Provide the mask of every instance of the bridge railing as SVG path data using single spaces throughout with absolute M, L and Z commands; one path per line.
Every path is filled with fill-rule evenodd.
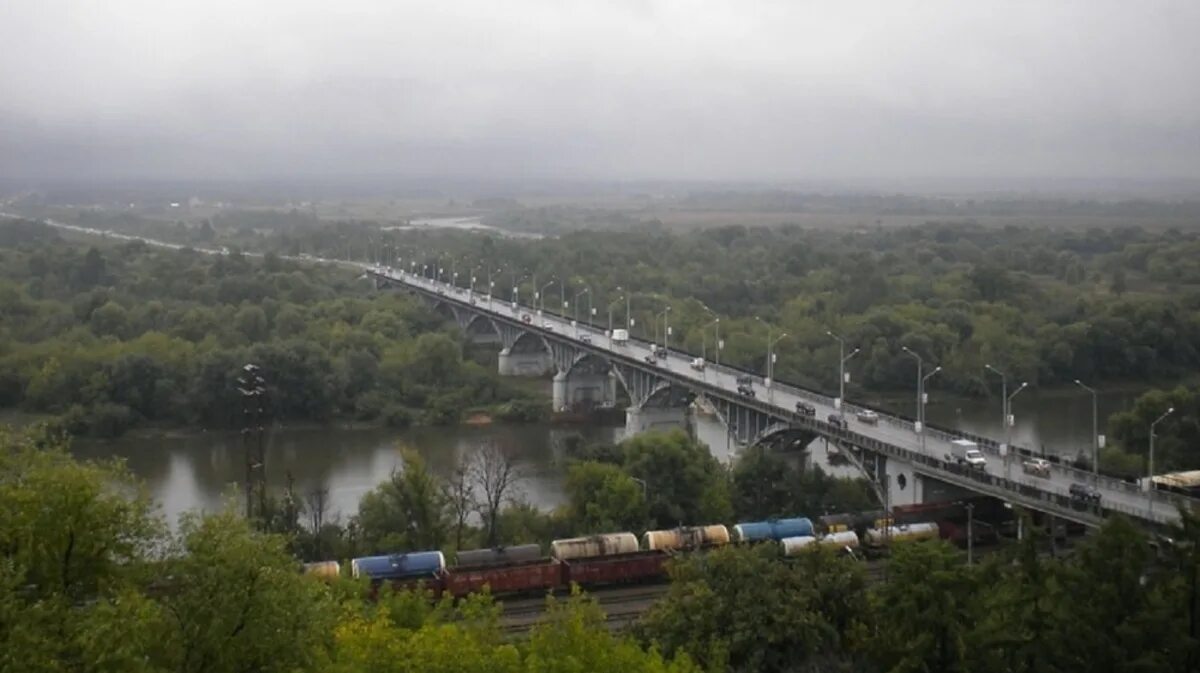
M 1145 492 L 1138 484 L 1107 475 L 1098 475 L 1065 462 L 1057 455 L 1051 454 L 1045 456 L 1052 464 L 1051 469 L 1061 473 L 1070 480 L 1080 483 L 1093 483 L 1101 489 L 1153 499 L 1156 505 L 1172 508 L 1179 506 L 1191 507 L 1197 504 L 1197 499 L 1156 491 Z M 999 456 L 1001 443 L 990 438 L 959 430 L 926 423 L 924 429 L 926 436 L 945 442 L 961 439 L 973 440 L 985 453 Z M 900 413 L 861 403 L 850 403 L 843 400 L 845 413 L 856 414 L 861 411 L 871 411 L 877 413 L 879 422 L 915 433 L 915 420 Z M 820 392 L 777 380 L 772 382 L 772 388 L 827 406 L 833 406 L 835 398 Z M 713 368 L 730 374 L 750 376 L 761 383 L 766 380 L 758 373 L 733 365 L 723 363 Z M 1009 450 L 1015 458 L 1039 457 L 1043 454 L 1022 446 L 1010 445 Z M 742 400 L 748 406 L 763 406 L 760 411 L 777 415 L 784 413 L 772 405 Z M 573 318 L 544 308 L 542 313 L 569 322 Z M 650 341 L 631 335 L 630 342 L 646 346 L 652 345 Z M 674 352 L 694 359 L 698 355 L 676 347 Z M 423 284 L 427 286 L 443 286 L 447 284 L 424 279 Z M 537 309 L 519 303 L 518 308 L 535 314 Z M 1120 504 L 1113 502 L 1105 505 L 1116 509 Z M 588 325 L 589 330 L 605 331 Z M 500 300 L 506 305 L 512 305 L 509 301 Z M 466 293 L 466 287 L 457 289 Z M 940 459 L 930 458 L 940 463 Z M 539 329 L 540 325 L 532 326 Z

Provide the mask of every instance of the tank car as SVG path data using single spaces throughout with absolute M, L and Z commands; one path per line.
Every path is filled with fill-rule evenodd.
M 610 556 L 637 552 L 639 549 L 637 537 L 632 533 L 622 532 L 556 540 L 551 543 L 551 557 L 560 560 Z

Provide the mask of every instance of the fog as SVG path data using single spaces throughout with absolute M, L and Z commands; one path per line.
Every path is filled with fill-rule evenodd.
M 871 177 L 1200 178 L 1200 3 L 1090 1 L 1046 3 L 974 2 L 574 2 L 559 0 L 494 2 L 311 1 L 10 0 L 0 12 L 0 177 L 124 177 L 229 178 L 362 175 L 635 179 L 794 179 Z

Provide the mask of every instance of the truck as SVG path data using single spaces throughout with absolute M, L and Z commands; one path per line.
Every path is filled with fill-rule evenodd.
M 964 439 L 956 439 L 951 441 L 951 452 L 946 456 L 946 460 L 961 465 L 966 465 L 973 469 L 982 470 L 986 469 L 987 461 L 983 454 L 979 449 L 977 444 L 973 441 Z
M 615 343 L 623 344 L 628 342 L 629 338 L 629 334 L 627 329 L 613 329 L 611 335 L 611 340 Z

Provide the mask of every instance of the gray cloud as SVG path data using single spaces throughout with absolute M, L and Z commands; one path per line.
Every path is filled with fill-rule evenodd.
M 1200 40 L 1200 4 L 1193 2 L 799 2 L 582 2 L 546 1 L 416 3 L 379 0 L 261 2 L 129 0 L 16 0 L 0 12 L 0 175 L 231 177 L 352 174 L 790 179 L 856 177 L 969 176 L 1200 177 Z

